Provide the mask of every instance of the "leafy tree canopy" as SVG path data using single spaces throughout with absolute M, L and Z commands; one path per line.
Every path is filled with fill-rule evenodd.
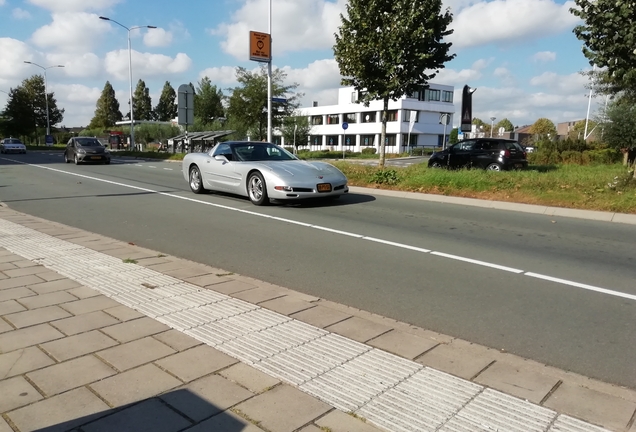
M 442 0 L 350 0 L 346 7 L 346 16 L 341 14 L 341 24 L 335 37 L 334 54 L 340 70 L 343 85 L 352 86 L 359 92 L 359 100 L 366 105 L 375 100 L 383 100 L 382 129 L 380 144 L 380 167 L 384 167 L 385 157 L 385 142 L 388 102 L 421 90 L 455 55 L 449 54 L 451 43 L 443 42 L 443 38 L 452 34 L 453 30 L 447 28 L 453 19 L 449 9 L 442 13 Z
M 137 84 L 136 88 L 133 95 L 134 120 L 153 120 L 152 102 L 149 94 L 149 90 L 146 86 L 145 82 L 140 79 Z
M 512 123 L 506 118 L 504 118 L 497 123 L 495 128 L 498 129 L 502 127 L 503 127 L 505 132 L 510 132 L 514 130 L 514 127 Z
M 90 129 L 100 128 L 101 129 L 109 128 L 115 126 L 115 123 L 122 120 L 122 115 L 120 110 L 120 106 L 113 88 L 109 81 L 107 81 L 97 102 L 94 115 L 88 127 Z
M 204 125 L 210 125 L 221 118 L 225 118 L 225 111 L 222 102 L 224 98 L 223 91 L 212 84 L 210 79 L 206 76 L 199 80 L 198 85 L 196 89 L 194 103 L 194 116 Z
M 169 81 L 166 81 L 163 88 L 158 102 L 154 110 L 154 116 L 157 121 L 169 121 L 175 118 L 178 113 L 178 108 L 176 100 L 176 93 Z
M 552 137 L 556 137 L 556 127 L 552 121 L 546 118 L 539 118 L 531 127 L 529 131 L 532 134 L 543 136 L 547 136 L 549 133 Z
M 298 115 L 293 115 L 284 118 L 280 129 L 283 135 L 285 145 L 288 146 L 295 144 L 296 147 L 307 145 L 312 128 L 308 116 Z

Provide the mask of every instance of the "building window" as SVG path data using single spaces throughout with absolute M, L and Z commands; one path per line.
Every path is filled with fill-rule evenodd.
M 376 135 L 361 135 L 360 141 L 360 145 L 363 146 L 374 146 L 375 136 Z
M 398 111 L 396 110 L 389 110 L 391 111 L 387 111 L 387 121 L 391 122 L 393 121 L 397 121 L 398 115 Z
M 310 145 L 317 146 L 321 146 L 322 144 L 322 136 L 318 135 L 314 135 L 310 136 Z
M 429 89 L 427 90 L 426 91 L 426 100 L 429 101 L 440 101 L 441 91 L 439 90 Z
M 406 122 L 410 122 L 411 118 L 411 113 L 414 113 L 415 117 L 415 122 L 419 122 L 419 111 L 415 110 L 404 110 L 403 115 L 403 121 Z
M 351 94 L 351 103 L 354 104 L 358 102 L 357 92 L 355 91 L 354 90 Z
M 391 147 L 396 145 L 396 134 L 386 134 L 385 137 L 385 146 L 387 146 Z
M 420 91 L 419 90 L 412 92 L 413 93 L 407 95 L 407 98 L 410 98 L 419 100 L 420 98 Z
M 326 140 L 327 146 L 331 146 L 333 147 L 338 146 L 338 136 L 336 135 L 330 135 L 326 137 Z
M 323 119 L 322 115 L 318 115 L 320 116 L 312 116 L 311 119 L 311 124 L 314 125 L 322 125 L 323 123 Z
M 348 113 L 343 115 L 344 121 L 348 123 L 356 123 L 357 121 L 357 117 L 355 113 Z
M 327 124 L 339 124 L 340 122 L 338 113 L 333 115 L 328 115 L 327 118 Z
M 402 141 L 403 141 L 403 145 L 409 147 L 415 147 L 417 146 L 418 136 L 420 135 L 414 134 L 403 134 Z
M 349 135 L 345 135 L 344 138 L 344 145 L 349 146 L 355 145 L 355 136 Z
M 376 112 L 365 112 L 367 113 L 362 113 L 362 123 L 372 123 L 376 122 Z
M 453 92 L 449 91 L 443 91 L 442 94 L 442 101 L 445 102 L 452 103 L 453 101 Z

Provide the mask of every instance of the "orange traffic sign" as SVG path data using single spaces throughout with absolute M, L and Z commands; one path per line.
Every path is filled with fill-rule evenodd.
M 254 61 L 263 62 L 271 62 L 271 39 L 270 34 L 266 33 L 262 33 L 250 31 L 250 60 Z

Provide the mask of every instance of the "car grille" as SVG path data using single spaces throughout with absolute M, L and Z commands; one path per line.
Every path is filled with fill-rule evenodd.
M 293 187 L 293 192 L 313 192 L 313 189 L 309 188 L 305 188 Z
M 334 192 L 336 190 L 341 190 L 345 188 L 345 185 L 339 185 L 341 186 L 337 186 L 333 188 Z

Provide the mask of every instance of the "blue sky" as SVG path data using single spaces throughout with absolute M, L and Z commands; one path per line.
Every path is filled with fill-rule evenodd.
M 117 25 L 98 19 L 100 15 L 110 17 L 126 26 L 153 25 L 159 29 L 132 31 L 133 80 L 143 79 L 149 88 L 155 105 L 165 80 L 176 88 L 182 83 L 195 82 L 205 75 L 224 90 L 234 85 L 234 67 L 241 66 L 252 69 L 259 65 L 248 60 L 247 38 L 250 30 L 267 32 L 269 0 L 190 0 L 181 3 L 163 0 L 0 0 L 0 90 L 7 91 L 41 69 L 23 63 L 25 59 L 45 66 L 61 64 L 66 67 L 47 71 L 49 89 L 55 92 L 59 105 L 66 109 L 64 126 L 84 126 L 92 119 L 96 101 L 106 81 L 110 81 L 115 89 L 123 111 L 127 112 L 128 76 L 127 31 Z M 508 118 L 516 125 L 530 124 L 540 117 L 547 117 L 555 122 L 577 120 L 585 117 L 587 106 L 586 79 L 577 72 L 590 68 L 572 31 L 578 20 L 567 11 L 575 3 L 559 0 L 444 0 L 454 15 L 453 51 L 458 56 L 432 81 L 455 86 L 457 92 L 466 84 L 478 89 L 473 98 L 474 115 L 483 118 Z M 322 106 L 335 102 L 340 78 L 331 48 L 345 0 L 271 0 L 273 12 L 272 29 L 274 66 L 286 70 L 290 82 L 298 82 L 306 104 L 316 99 Z M 6 95 L 0 91 L 0 108 L 5 105 Z

